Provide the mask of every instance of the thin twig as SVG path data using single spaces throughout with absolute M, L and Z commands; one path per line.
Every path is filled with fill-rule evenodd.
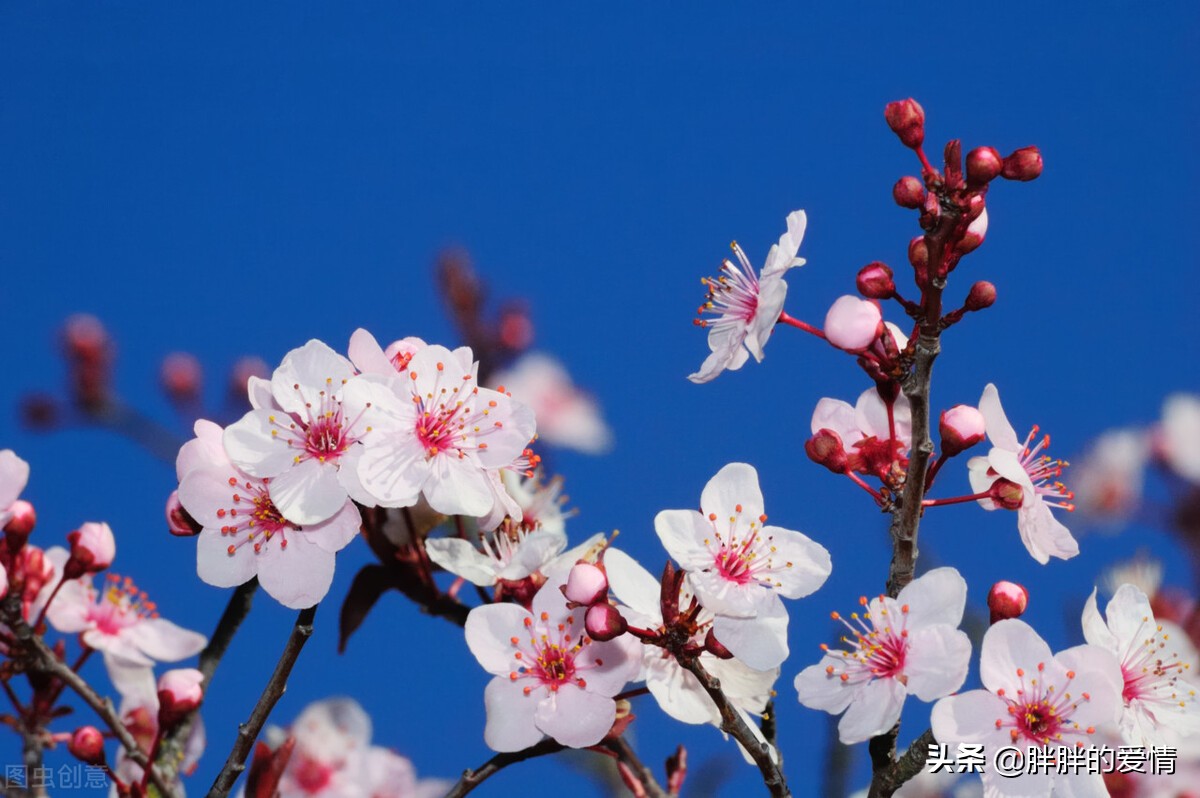
M 216 778 L 208 793 L 208 798 L 226 798 L 237 779 L 245 769 L 245 761 L 258 735 L 274 707 L 285 691 L 288 677 L 303 647 L 312 633 L 316 605 L 300 612 L 273 673 L 266 685 L 248 720 L 240 726 L 234 745 L 221 771 Z
M 198 669 L 203 675 L 203 692 L 207 696 L 212 677 L 241 625 L 251 609 L 252 601 L 258 587 L 258 581 L 255 577 L 234 590 L 207 644 L 199 656 Z M 157 758 L 159 766 L 167 773 L 177 773 L 184 759 L 186 744 L 193 728 L 198 710 L 194 710 L 162 740 Z
M 464 771 L 459 780 L 444 798 L 460 798 L 467 795 L 484 781 L 501 770 L 508 766 L 534 758 L 555 753 L 564 750 L 565 746 L 551 739 L 547 738 L 531 747 L 515 752 L 497 754 L 477 769 Z
M 22 740 L 23 762 L 25 770 L 25 788 L 19 792 L 31 798 L 43 798 L 48 795 L 42 779 L 44 756 L 44 743 L 43 736 L 37 728 L 26 728 L 21 732 Z
M 890 796 L 906 782 L 916 776 L 926 764 L 929 746 L 935 742 L 932 731 L 927 730 L 911 743 L 905 754 L 882 770 L 874 774 L 869 795 L 883 795 Z
M 605 744 L 617 757 L 619 761 L 625 764 L 641 784 L 648 798 L 668 798 L 668 794 L 655 778 L 652 771 L 642 762 L 628 742 L 623 736 L 618 736 Z
M 765 785 L 773 798 L 789 798 L 791 794 L 783 774 L 776 761 L 772 759 L 770 745 L 758 739 L 722 690 L 719 681 L 705 670 L 697 657 L 677 656 L 678 663 L 696 677 L 717 706 L 722 718 L 721 729 L 735 738 L 750 755 L 759 769 Z

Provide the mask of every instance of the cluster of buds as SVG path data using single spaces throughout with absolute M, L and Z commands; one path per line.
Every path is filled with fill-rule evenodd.
M 603 642 L 614 639 L 625 633 L 628 627 L 625 619 L 609 599 L 609 585 L 601 554 L 595 563 L 584 559 L 577 562 L 570 571 L 566 583 L 560 587 L 570 609 L 585 608 L 585 627 L 588 634 L 595 640 Z
M 114 348 L 107 330 L 96 317 L 85 314 L 78 314 L 69 318 L 65 324 L 62 333 L 63 350 L 70 372 L 70 381 L 74 402 L 83 410 L 94 411 L 102 408 L 109 403 L 111 384 L 111 369 L 114 358 Z

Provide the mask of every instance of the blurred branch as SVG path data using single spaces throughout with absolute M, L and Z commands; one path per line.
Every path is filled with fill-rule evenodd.
M 491 776 L 508 766 L 538 757 L 556 753 L 565 749 L 562 744 L 547 738 L 531 747 L 515 752 L 497 754 L 475 770 L 465 770 L 459 780 L 444 798 L 461 798 L 469 793 Z
M 300 611 L 284 649 L 274 670 L 248 720 L 240 725 L 234 745 L 221 771 L 216 778 L 208 793 L 208 798 L 226 798 L 237 779 L 245 769 L 245 761 L 258 735 L 274 707 L 285 691 L 288 677 L 302 649 L 312 633 L 316 606 Z

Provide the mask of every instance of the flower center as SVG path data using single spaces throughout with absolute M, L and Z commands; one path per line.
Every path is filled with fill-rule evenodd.
M 780 586 L 779 580 L 772 578 L 776 571 L 793 568 L 793 562 L 780 563 L 775 556 L 777 549 L 772 543 L 773 536 L 763 534 L 762 524 L 766 522 L 766 514 L 749 520 L 743 514 L 743 506 L 737 503 L 734 515 L 722 520 L 714 513 L 707 515 L 712 528 L 712 536 L 704 539 L 704 544 L 709 550 L 713 558 L 713 568 L 722 578 L 739 586 L 758 584 L 769 587 Z
M 221 534 L 236 539 L 228 547 L 228 554 L 233 555 L 242 545 L 252 545 L 255 553 L 261 553 L 265 545 L 273 539 L 278 538 L 280 549 L 287 549 L 287 534 L 294 531 L 302 531 L 302 527 L 287 521 L 276 508 L 269 494 L 268 479 L 239 482 L 235 475 L 228 478 L 230 490 L 230 506 L 219 508 L 216 513 L 219 518 L 229 522 L 220 528 Z M 244 532 L 246 536 L 238 540 L 237 536 Z
M 839 638 L 849 649 L 832 650 L 824 643 L 820 647 L 825 653 L 843 657 L 843 667 L 839 669 L 832 665 L 826 667 L 826 676 L 839 678 L 843 683 L 854 684 L 876 678 L 897 678 L 903 683 L 907 681 L 903 673 L 909 643 L 907 625 L 909 608 L 907 604 L 897 606 L 894 600 L 881 595 L 877 611 L 864 610 L 862 614 L 852 612 L 849 622 L 837 612 L 830 613 L 833 619 L 841 622 L 851 635 Z M 859 599 L 860 606 L 869 607 L 868 599 L 864 596 Z
M 759 283 L 754 270 L 739 245 L 734 241 L 731 246 L 741 264 L 741 268 L 728 259 L 724 261 L 717 277 L 702 278 L 702 282 L 707 288 L 707 297 L 696 313 L 701 317 L 693 320 L 697 326 L 718 328 L 748 324 L 754 317 L 758 309 Z M 706 313 L 717 317 L 713 319 L 702 318 Z
M 539 623 L 528 617 L 524 623 L 529 638 L 525 644 L 519 636 L 512 637 L 514 668 L 509 675 L 510 681 L 528 680 L 532 683 L 522 688 L 526 697 L 539 687 L 554 693 L 565 684 L 573 684 L 582 689 L 586 687 L 586 681 L 580 674 L 591 668 L 603 666 L 603 661 L 599 658 L 588 660 L 586 650 L 592 641 L 584 634 L 574 634 L 572 630 L 576 615 L 569 615 L 564 623 L 553 625 L 549 623 L 549 614 L 542 612 Z
M 1166 651 L 1169 635 L 1148 616 L 1144 616 L 1138 631 L 1123 657 L 1121 667 L 1124 680 L 1123 699 L 1127 705 L 1135 700 L 1165 706 L 1186 707 L 1186 702 L 1195 700 L 1195 693 L 1190 686 L 1177 684 L 1184 672 L 1190 670 L 1190 663 L 1182 662 L 1177 651 Z
M 1020 460 L 1021 465 L 1029 476 L 1037 492 L 1049 505 L 1059 507 L 1073 512 L 1076 506 L 1069 501 L 1074 499 L 1074 493 L 1066 488 L 1065 484 L 1057 479 L 1070 464 L 1066 461 L 1052 458 L 1041 453 L 1050 446 L 1050 435 L 1045 435 L 1035 445 L 1031 445 L 1040 430 L 1035 424 L 1024 442 Z
M 350 446 L 362 437 L 353 431 L 361 417 L 348 421 L 344 416 L 341 400 L 332 393 L 332 378 L 326 378 L 327 389 L 319 392 L 317 405 L 307 401 L 303 418 L 288 415 L 267 417 L 273 427 L 271 434 L 273 438 L 283 438 L 288 446 L 299 450 L 294 459 L 295 464 L 314 458 L 320 463 L 337 462 Z M 297 383 L 294 388 L 298 393 L 301 387 Z
M 98 597 L 96 603 L 89 608 L 88 617 L 101 633 L 113 635 L 145 618 L 158 617 L 155 604 L 149 600 L 146 593 L 139 590 L 129 577 L 123 578 L 113 572 L 106 577 L 106 585 Z
M 1064 736 L 1095 734 L 1095 727 L 1082 728 L 1078 723 L 1071 721 L 1071 716 L 1079 705 L 1090 700 L 1090 694 L 1084 691 L 1076 700 L 1068 689 L 1075 676 L 1074 671 L 1067 671 L 1061 688 L 1047 680 L 1044 663 L 1037 663 L 1037 675 L 1026 680 L 1025 669 L 1018 668 L 1016 672 L 1020 685 L 1015 698 L 1008 696 L 1003 688 L 995 692 L 1007 705 L 1007 717 L 995 719 L 996 730 L 1008 727 L 1013 744 L 1023 739 L 1041 746 L 1051 744 L 1064 745 Z M 1083 745 L 1078 739 L 1075 743 Z

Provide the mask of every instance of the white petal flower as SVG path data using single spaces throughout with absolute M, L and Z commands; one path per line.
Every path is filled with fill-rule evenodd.
M 786 616 L 778 599 L 805 597 L 821 587 L 832 570 L 828 551 L 801 533 L 767 524 L 756 470 L 747 464 L 733 463 L 722 468 L 707 484 L 701 496 L 701 512 L 690 510 L 669 510 L 658 513 L 654 526 L 666 550 L 688 573 L 689 584 L 702 605 L 716 614 L 731 619 L 748 619 L 753 628 L 738 634 L 733 623 L 718 631 L 728 649 L 754 669 L 765 670 L 779 665 L 787 655 Z
M 1099 615 L 1095 589 L 1086 603 L 1082 618 L 1083 632 L 1088 643 L 1109 650 L 1119 660 L 1124 684 L 1122 695 L 1124 707 L 1119 726 L 1125 744 L 1147 747 L 1177 744 L 1178 736 L 1188 736 L 1200 731 L 1200 704 L 1196 700 L 1195 672 L 1199 664 L 1196 649 L 1190 644 L 1186 632 L 1173 623 L 1156 621 L 1147 595 L 1133 585 L 1120 586 L 1107 605 L 1104 618 Z
M 537 419 L 539 441 L 591 454 L 602 454 L 612 447 L 612 432 L 602 416 L 598 402 L 593 397 L 576 386 L 561 362 L 547 355 L 535 352 L 525 354 L 509 367 L 493 375 L 489 380 L 490 386 L 518 397 L 532 409 Z
M 1019 486 L 1022 492 L 1022 503 L 1018 511 L 1018 528 L 1021 539 L 1030 554 L 1040 563 L 1045 564 L 1051 556 L 1068 560 L 1079 553 L 1078 545 L 1068 529 L 1052 515 L 1051 507 L 1073 510 L 1075 506 L 1067 502 L 1074 497 L 1058 479 L 1067 464 L 1041 453 L 1049 446 L 1049 435 L 1034 443 L 1038 430 L 1036 425 L 1023 441 L 1019 440 L 1001 405 L 996 387 L 991 383 L 985 387 L 979 403 L 979 410 L 984 416 L 988 438 L 994 445 L 986 457 L 973 457 L 968 461 L 969 477 L 974 493 L 986 493 L 997 480 L 1003 478 Z M 982 498 L 978 503 L 990 511 L 998 508 L 991 498 Z
M 1009 619 L 993 624 L 983 638 L 981 658 L 981 679 L 986 689 L 970 691 L 941 699 L 933 708 L 931 724 L 934 737 L 942 744 L 972 743 L 984 745 L 985 763 L 982 778 L 986 795 L 1047 798 L 1053 790 L 1060 795 L 1106 795 L 1100 773 L 1033 774 L 1014 777 L 1000 776 L 992 767 L 992 756 L 1002 747 L 1014 746 L 1020 749 L 1086 745 L 1101 725 L 1115 721 L 1121 709 L 1122 678 L 1119 665 L 1111 653 L 1094 645 L 1077 646 L 1054 655 L 1047 644 L 1023 620 Z
M 0 528 L 8 524 L 12 517 L 10 508 L 20 497 L 27 484 L 30 470 L 28 463 L 15 454 L 11 449 L 0 450 Z
M 868 603 L 865 597 L 859 601 L 867 608 L 861 617 L 855 612 L 849 621 L 834 613 L 848 628 L 851 636 L 842 639 L 852 646 L 848 651 L 821 646 L 826 653 L 821 662 L 805 669 L 794 680 L 800 702 L 806 706 L 836 714 L 846 712 L 839 724 L 839 738 L 846 744 L 861 742 L 887 731 L 898 722 L 905 697 L 911 694 L 924 701 L 933 701 L 959 689 L 966 677 L 972 647 L 966 634 L 958 629 L 965 606 L 966 583 L 954 568 L 938 568 L 912 581 L 893 599 L 882 595 Z
M 1163 456 L 1169 466 L 1181 476 L 1190 481 L 1200 483 L 1200 397 L 1186 394 L 1173 394 L 1166 399 L 1163 409 L 1159 441 Z
M 760 278 L 736 241 L 731 246 L 740 266 L 727 259 L 723 263 L 720 276 L 702 280 L 708 288 L 706 300 L 698 312 L 715 314 L 716 319 L 697 319 L 696 324 L 709 329 L 708 343 L 711 353 L 697 372 L 689 376 L 690 381 L 701 383 L 710 381 L 724 371 L 739 369 L 752 354 L 758 362 L 763 359 L 763 348 L 782 312 L 787 289 L 783 277 L 788 269 L 805 264 L 804 259 L 795 257 L 806 229 L 806 213 L 800 209 L 787 216 L 787 231 L 770 250 Z

